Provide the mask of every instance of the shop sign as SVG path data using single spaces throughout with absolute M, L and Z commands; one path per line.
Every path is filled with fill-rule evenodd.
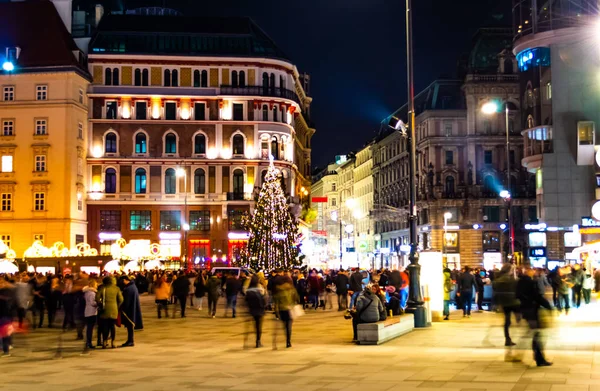
M 360 251 L 364 252 L 368 250 L 368 243 L 365 241 L 360 240 L 358 244 L 359 251 Z
M 546 245 L 546 233 L 542 232 L 533 232 L 529 233 L 529 246 L 532 247 L 545 247 Z
M 312 197 L 311 200 L 312 203 L 326 203 L 328 202 L 328 198 L 326 197 Z
M 577 247 L 581 246 L 581 234 L 578 232 L 565 232 L 564 237 L 564 243 L 565 247 Z
M 529 256 L 538 258 L 541 257 L 546 257 L 546 248 L 542 247 L 538 247 L 540 248 L 530 248 L 529 251 Z
M 581 226 L 584 227 L 600 227 L 600 221 L 597 220 L 592 218 L 593 217 L 582 217 L 581 222 Z
M 542 230 L 546 229 L 547 225 L 544 223 L 541 223 L 537 224 L 525 224 L 525 229 L 528 230 Z

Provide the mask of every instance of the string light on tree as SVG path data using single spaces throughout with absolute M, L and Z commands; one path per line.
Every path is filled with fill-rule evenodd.
M 297 222 L 290 212 L 282 186 L 280 178 L 282 174 L 273 164 L 273 156 L 270 156 L 270 164 L 256 204 L 255 212 L 246 222 L 246 227 L 249 233 L 248 247 L 245 256 L 246 263 L 255 270 L 271 270 L 279 268 L 286 269 L 299 265 L 297 242 L 298 238 L 298 231 Z

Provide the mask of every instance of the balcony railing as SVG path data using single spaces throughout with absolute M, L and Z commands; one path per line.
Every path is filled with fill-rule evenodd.
M 527 129 L 521 132 L 524 137 L 524 150 L 525 158 L 537 155 L 553 152 L 553 147 L 552 126 L 539 126 L 533 128 Z
M 284 88 L 278 87 L 249 86 L 239 87 L 241 86 L 221 85 L 220 92 L 221 95 L 253 96 L 278 97 L 291 100 L 297 103 L 301 103 L 295 91 L 289 90 Z
M 245 196 L 243 192 L 228 192 L 227 195 L 227 201 L 241 201 L 245 200 Z
M 519 74 L 499 74 L 493 75 L 473 74 L 469 74 L 466 78 L 467 82 L 471 81 L 478 82 L 519 82 Z

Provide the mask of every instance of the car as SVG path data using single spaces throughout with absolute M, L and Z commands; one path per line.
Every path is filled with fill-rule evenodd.
M 213 267 L 210 274 L 214 275 L 218 273 L 222 273 L 224 275 L 228 275 L 234 273 L 239 277 L 242 271 L 249 275 L 252 273 L 247 269 L 239 267 Z

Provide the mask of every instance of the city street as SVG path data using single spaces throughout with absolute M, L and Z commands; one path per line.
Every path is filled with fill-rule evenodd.
M 449 322 L 436 323 L 430 328 L 418 330 L 380 346 L 357 346 L 351 343 L 351 324 L 337 311 L 311 311 L 294 324 L 293 348 L 285 350 L 280 330 L 279 350 L 272 351 L 273 320 L 265 319 L 264 348 L 243 350 L 244 318 L 222 318 L 224 308 L 220 308 L 216 319 L 207 318 L 206 312 L 190 311 L 186 319 L 156 319 L 152 297 L 142 296 L 145 330 L 136 334 L 136 347 L 93 351 L 90 355 L 80 355 L 82 343 L 74 341 L 74 331 L 65 335 L 60 358 L 56 358 L 60 331 L 44 329 L 16 338 L 12 357 L 2 359 L 3 382 L 0 390 L 34 389 L 49 390 L 168 390 L 191 389 L 224 390 L 279 390 L 285 385 L 304 390 L 386 390 L 390 389 L 499 390 L 600 390 L 600 337 L 596 331 L 600 320 L 595 305 L 575 311 L 567 318 L 559 318 L 548 332 L 547 355 L 554 367 L 538 368 L 533 365 L 530 351 L 525 352 L 523 365 L 504 362 L 503 336 L 500 316 L 492 313 L 474 313 L 471 319 L 465 319 L 456 311 Z M 514 339 L 526 331 L 523 322 L 512 330 Z M 125 329 L 117 329 L 117 344 L 124 342 Z

